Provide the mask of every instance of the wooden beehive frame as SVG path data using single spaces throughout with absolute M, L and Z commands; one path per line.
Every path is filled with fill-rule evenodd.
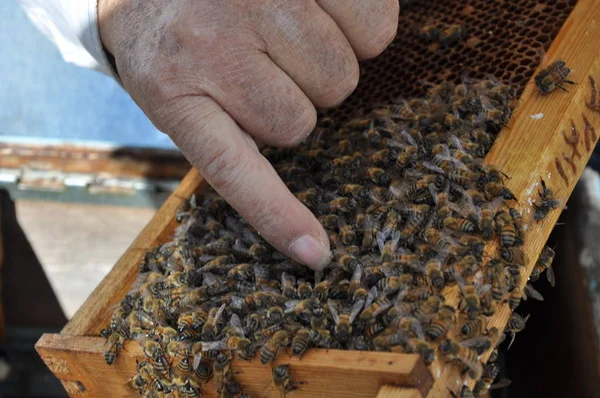
M 569 197 L 598 140 L 600 130 L 600 83 L 600 0 L 580 0 L 569 17 L 547 53 L 547 60 L 563 59 L 573 70 L 571 78 L 577 82 L 567 93 L 559 90 L 547 96 L 539 95 L 534 85 L 529 84 L 523 94 L 512 125 L 500 135 L 484 162 L 499 166 L 511 178 L 505 183 L 515 195 L 525 215 L 531 210 L 542 177 L 561 199 Z M 144 356 L 135 343 L 128 343 L 115 365 L 109 366 L 104 363 L 102 355 L 105 340 L 97 335 L 110 317 L 112 309 L 127 293 L 136 277 L 140 260 L 148 249 L 169 240 L 175 226 L 174 215 L 177 207 L 193 193 L 201 193 L 205 185 L 199 173 L 192 170 L 80 309 L 59 334 L 44 334 L 35 346 L 49 368 L 59 378 L 70 395 L 95 396 L 136 396 L 124 385 L 135 370 L 136 359 Z M 450 391 L 458 391 L 464 382 L 458 367 L 435 361 L 428 370 L 417 355 L 369 352 L 311 350 L 301 361 L 294 358 L 281 359 L 282 363 L 291 363 L 292 374 L 297 380 L 305 382 L 293 396 L 329 396 L 434 397 L 450 397 Z M 271 382 L 270 368 L 251 362 L 236 360 L 232 366 L 240 382 L 252 392 L 262 395 L 278 396 Z M 559 210 L 551 212 L 542 222 L 531 225 L 523 249 L 532 261 L 522 271 L 522 282 L 526 282 L 535 262 L 560 214 Z M 487 325 L 503 329 L 511 312 L 503 303 Z M 446 301 L 456 306 L 459 290 L 453 286 L 444 290 Z M 214 388 L 210 382 L 205 392 L 214 397 Z M 488 254 L 497 248 L 486 247 Z M 482 358 L 487 361 L 488 352 Z

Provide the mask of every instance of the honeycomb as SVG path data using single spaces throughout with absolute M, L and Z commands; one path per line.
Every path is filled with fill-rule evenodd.
M 542 60 L 542 50 L 547 50 L 577 2 L 576 0 L 549 0 L 545 1 L 523 0 L 468 0 L 423 0 L 406 2 L 410 5 L 401 10 L 398 32 L 395 40 L 382 55 L 372 60 L 364 61 L 361 65 L 361 78 L 358 88 L 343 105 L 325 113 L 340 123 L 367 113 L 379 104 L 391 102 L 401 96 L 405 98 L 422 97 L 428 88 L 428 83 L 439 84 L 445 81 L 460 83 L 464 77 L 481 79 L 491 75 L 516 88 L 521 92 Z M 465 40 L 443 51 L 423 40 L 419 33 L 421 27 L 429 24 L 463 24 L 467 29 Z

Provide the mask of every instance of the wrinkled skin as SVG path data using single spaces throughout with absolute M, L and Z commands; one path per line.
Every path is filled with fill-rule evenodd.
M 106 48 L 115 58 L 119 75 L 125 88 L 156 126 L 171 137 L 191 163 L 200 170 L 209 183 L 278 250 L 315 269 L 321 269 L 331 258 L 327 235 L 314 216 L 289 192 L 267 160 L 257 150 L 255 140 L 277 146 L 293 146 L 302 141 L 315 127 L 316 107 L 330 107 L 339 104 L 356 88 L 359 75 L 358 59 L 372 58 L 382 52 L 396 34 L 398 15 L 398 0 L 279 0 L 99 0 L 99 24 L 101 37 Z

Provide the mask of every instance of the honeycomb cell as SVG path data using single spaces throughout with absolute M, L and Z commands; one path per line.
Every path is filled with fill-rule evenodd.
M 465 6 L 464 0 L 422 0 L 401 13 L 396 41 L 380 56 L 375 59 L 361 63 L 361 81 L 355 93 L 338 108 L 327 112 L 341 123 L 360 112 L 369 112 L 374 105 L 389 101 L 398 96 L 407 97 L 424 95 L 426 88 L 421 81 L 440 82 L 443 75 L 459 84 L 462 77 L 483 78 L 486 73 L 501 74 L 503 79 L 521 91 L 540 62 L 539 49 L 548 47 L 565 21 L 577 0 L 530 0 L 508 1 L 500 4 L 486 0 L 472 0 Z M 418 34 L 421 25 L 432 23 L 443 24 L 464 24 L 467 32 L 464 42 L 456 44 L 445 51 L 432 51 L 431 43 L 427 43 Z

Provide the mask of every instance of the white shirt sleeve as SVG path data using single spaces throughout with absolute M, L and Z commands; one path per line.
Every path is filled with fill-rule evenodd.
M 93 69 L 116 78 L 104 51 L 100 38 L 97 17 L 97 0 L 19 0 L 27 15 L 43 34 L 49 38 L 58 48 L 65 61 L 84 67 Z

